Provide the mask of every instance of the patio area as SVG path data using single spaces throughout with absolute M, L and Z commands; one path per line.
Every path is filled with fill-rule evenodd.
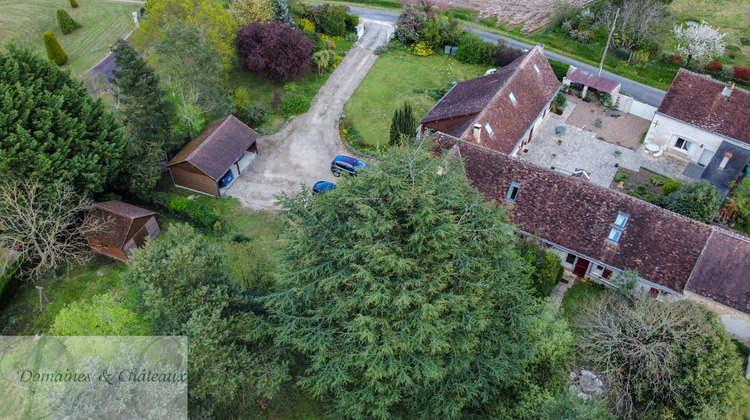
M 674 179 L 690 181 L 681 174 L 688 163 L 665 155 L 655 157 L 646 153 L 640 143 L 641 127 L 630 128 L 620 127 L 621 135 L 636 139 L 627 141 L 632 148 L 636 143 L 635 150 L 619 145 L 596 139 L 601 135 L 596 132 L 597 128 L 592 126 L 585 129 L 568 123 L 568 119 L 580 104 L 569 100 L 562 115 L 551 114 L 535 133 L 531 141 L 520 155 L 521 159 L 542 167 L 552 168 L 563 173 L 572 174 L 579 168 L 590 173 L 590 181 L 608 188 L 619 167 L 637 171 L 642 167 Z

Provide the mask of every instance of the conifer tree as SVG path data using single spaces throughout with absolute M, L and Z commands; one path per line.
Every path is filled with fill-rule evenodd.
M 402 138 L 411 138 L 415 136 L 417 122 L 413 115 L 413 111 L 411 105 L 407 103 L 404 103 L 403 107 L 396 110 L 393 117 L 390 130 L 390 143 L 395 146 L 401 144 Z
M 82 26 L 81 24 L 76 21 L 63 9 L 59 8 L 56 13 L 57 21 L 58 25 L 63 33 L 66 35 L 71 33 Z
M 100 99 L 94 99 L 82 83 L 59 69 L 55 65 L 25 49 L 18 49 L 11 45 L 6 53 L 0 52 L 0 91 L 5 99 L 0 102 L 0 173 L 7 174 L 19 179 L 37 179 L 44 184 L 52 184 L 58 182 L 75 187 L 78 192 L 89 193 L 99 193 L 118 176 L 121 170 L 126 144 L 121 132 L 121 127 Z
M 76 8 L 78 7 L 78 4 L 77 0 L 70 0 L 70 3 L 71 7 Z
M 307 357 L 307 371 L 298 383 L 314 396 L 330 401 L 332 418 L 428 419 L 503 418 L 526 419 L 543 417 L 544 403 L 565 374 L 562 364 L 573 339 L 566 327 L 555 319 L 533 295 L 514 244 L 513 230 L 503 209 L 483 200 L 481 195 L 466 183 L 462 161 L 446 154 L 430 158 L 431 144 L 411 141 L 401 147 L 391 149 L 358 178 L 341 179 L 335 192 L 314 195 L 307 189 L 293 198 L 283 196 L 280 201 L 286 223 L 280 239 L 277 291 L 266 297 L 266 304 L 277 324 L 276 342 Z
M 68 61 L 68 57 L 57 40 L 55 36 L 52 32 L 45 32 L 43 35 L 43 40 L 45 47 L 48 59 L 53 62 L 59 66 L 61 66 Z
M 165 93 L 155 72 L 127 41 L 120 39 L 114 45 L 113 52 L 118 70 L 114 71 L 116 88 L 115 93 L 121 105 L 125 134 L 129 141 L 129 189 L 142 195 L 154 188 L 160 176 L 160 159 L 166 158 L 166 153 L 180 147 L 185 139 L 177 138 L 173 139 L 170 135 L 170 124 L 171 120 L 170 103 L 164 99 Z

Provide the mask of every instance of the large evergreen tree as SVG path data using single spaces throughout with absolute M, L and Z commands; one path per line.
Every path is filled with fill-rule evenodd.
M 342 179 L 335 191 L 313 196 L 308 189 L 294 197 L 280 199 L 286 223 L 280 242 L 280 264 L 277 274 L 278 290 L 267 297 L 267 304 L 278 325 L 276 341 L 309 357 L 309 368 L 301 383 L 312 395 L 329 400 L 334 418 L 443 418 L 537 418 L 543 415 L 543 403 L 551 400 L 550 385 L 565 374 L 559 370 L 571 340 L 567 327 L 556 320 L 533 295 L 514 243 L 514 235 L 504 212 L 467 185 L 461 160 L 444 157 L 430 158 L 428 145 L 409 143 L 405 147 L 392 149 L 359 178 Z
M 404 103 L 403 107 L 396 109 L 393 116 L 390 131 L 390 141 L 392 145 L 399 145 L 403 138 L 409 138 L 414 137 L 416 133 L 417 121 L 413 114 L 412 106 L 408 103 Z
M 0 52 L 0 173 L 7 177 L 39 179 L 42 183 L 49 184 L 57 181 L 73 186 L 79 191 L 87 193 L 98 193 L 113 180 L 122 169 L 126 143 L 122 135 L 120 126 L 100 100 L 93 99 L 82 83 L 71 78 L 69 73 L 61 71 L 55 65 L 25 49 L 20 49 L 10 46 L 7 53 Z
M 134 49 L 129 42 L 119 39 L 113 49 L 116 64 L 119 69 L 114 71 L 116 87 L 115 91 L 121 104 L 124 119 L 125 133 L 129 140 L 130 163 L 128 172 L 129 178 L 129 187 L 132 191 L 143 194 L 151 190 L 157 183 L 160 176 L 160 159 L 166 158 L 166 152 L 181 146 L 181 136 L 174 140 L 170 133 L 170 103 L 164 99 L 165 93 L 161 86 L 158 75 Z

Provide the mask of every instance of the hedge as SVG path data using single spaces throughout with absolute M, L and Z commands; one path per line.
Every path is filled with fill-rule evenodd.
M 554 60 L 548 58 L 548 61 L 553 71 L 560 82 L 562 82 L 563 78 L 566 76 L 570 66 L 569 64 Z
M 222 217 L 212 208 L 204 206 L 192 200 L 174 195 L 175 194 L 168 194 L 165 200 L 165 205 L 168 211 L 174 216 L 186 221 L 195 227 L 207 233 L 209 232 L 220 233 L 222 224 Z
M 47 54 L 48 59 L 52 61 L 60 67 L 68 61 L 68 57 L 57 40 L 54 34 L 50 32 L 45 32 L 43 36 L 43 40 Z
M 81 27 L 81 24 L 76 21 L 63 9 L 59 8 L 56 13 L 57 23 L 61 30 L 65 35 L 69 34 L 73 32 L 77 29 Z
M 7 266 L 4 272 L 0 276 L 0 309 L 6 307 L 11 301 L 17 292 L 21 284 L 21 280 L 18 274 L 21 263 L 21 259 L 19 258 Z

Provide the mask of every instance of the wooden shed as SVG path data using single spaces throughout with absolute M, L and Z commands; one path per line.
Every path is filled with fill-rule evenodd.
M 154 212 L 129 204 L 118 201 L 109 201 L 97 204 L 88 216 L 89 220 L 96 218 L 104 223 L 107 228 L 87 238 L 86 239 L 90 246 L 99 253 L 124 261 L 128 260 L 134 248 L 144 246 L 147 238 L 155 238 L 160 231 Z
M 235 179 L 241 174 L 242 168 L 239 160 L 249 160 L 249 157 L 244 155 L 247 151 L 257 155 L 257 147 L 256 142 L 258 135 L 255 131 L 237 119 L 232 114 L 222 119 L 216 120 L 208 124 L 204 130 L 167 163 L 174 185 L 180 187 L 219 197 L 221 193 L 219 181 L 227 171 L 232 170 Z

